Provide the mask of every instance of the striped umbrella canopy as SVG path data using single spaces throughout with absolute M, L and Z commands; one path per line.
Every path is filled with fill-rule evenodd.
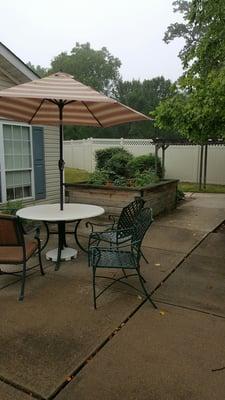
M 63 125 L 74 125 L 100 127 L 108 127 L 134 121 L 145 120 L 150 120 L 150 118 L 139 112 L 120 103 L 114 99 L 108 97 L 77 81 L 70 75 L 59 72 L 47 77 L 16 86 L 0 91 L 0 117 L 7 118 L 11 120 L 26 122 L 35 125 L 59 125 L 60 129 L 60 158 L 59 162 L 60 178 L 60 208 L 63 209 L 63 171 L 64 167 L 63 154 Z

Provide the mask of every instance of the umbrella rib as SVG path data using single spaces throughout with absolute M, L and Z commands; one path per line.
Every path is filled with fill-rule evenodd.
M 82 105 L 83 103 L 84 105 L 93 117 L 98 123 L 102 128 L 103 126 L 101 123 L 93 113 L 86 103 L 83 101 L 81 101 Z
M 33 119 L 36 115 L 40 109 L 42 105 L 45 100 L 46 99 L 42 99 L 42 100 L 39 105 L 35 112 L 31 118 L 28 123 L 31 124 L 31 123 Z

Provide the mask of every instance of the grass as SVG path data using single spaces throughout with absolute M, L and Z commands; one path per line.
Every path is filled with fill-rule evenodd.
M 196 183 L 184 182 L 180 182 L 178 186 L 178 188 L 184 192 L 190 192 L 213 193 L 225 193 L 225 185 L 207 184 L 205 190 L 202 186 L 202 188 L 203 189 L 199 190 L 199 185 Z
M 87 181 L 88 178 L 90 174 L 85 170 L 78 169 L 74 168 L 67 168 L 69 167 L 65 168 L 65 183 L 75 183 Z

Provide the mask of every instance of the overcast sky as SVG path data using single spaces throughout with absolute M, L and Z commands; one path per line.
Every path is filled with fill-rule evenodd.
M 121 72 L 123 79 L 147 79 L 161 75 L 174 81 L 181 75 L 182 71 L 180 60 L 177 56 L 183 44 L 180 39 L 166 46 L 162 39 L 168 25 L 178 20 L 180 16 L 173 13 L 172 0 L 60 0 L 40 0 L 36 1 L 28 0 L 0 0 L 1 22 L 0 26 L 1 36 L 0 40 L 12 51 L 25 62 L 29 61 L 33 64 L 48 67 L 52 59 L 62 51 L 70 52 L 77 42 L 84 43 L 89 41 L 94 49 L 99 49 L 105 45 L 110 53 L 120 59 L 122 63 Z

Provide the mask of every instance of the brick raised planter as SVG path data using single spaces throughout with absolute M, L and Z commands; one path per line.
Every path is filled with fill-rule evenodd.
M 93 204 L 101 206 L 105 209 L 106 213 L 120 214 L 122 208 L 130 202 L 137 196 L 143 197 L 146 202 L 146 206 L 152 207 L 154 216 L 164 212 L 168 212 L 176 207 L 176 193 L 178 180 L 165 180 L 158 183 L 138 188 L 106 186 L 96 186 L 84 183 L 74 184 L 66 184 L 66 200 L 70 203 L 80 203 Z

